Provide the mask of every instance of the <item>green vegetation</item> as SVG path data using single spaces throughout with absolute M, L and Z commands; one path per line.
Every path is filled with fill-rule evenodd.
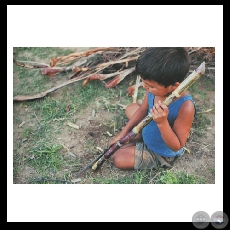
M 43 143 L 42 145 L 34 147 L 33 146 L 29 152 L 30 153 L 27 158 L 27 162 L 33 166 L 34 168 L 38 170 L 38 172 L 42 172 L 48 169 L 48 170 L 57 171 L 63 163 L 63 159 L 61 155 L 57 151 L 63 147 L 60 145 L 55 146 L 51 145 L 46 145 L 46 143 Z
M 169 171 L 163 171 L 159 177 L 157 178 L 155 183 L 158 184 L 203 184 L 205 183 L 205 179 L 202 178 L 194 175 L 190 175 L 186 174 L 183 172 L 177 172 L 177 173 Z
M 200 137 L 204 134 L 205 130 L 206 127 L 210 124 L 210 120 L 203 114 L 199 114 L 199 112 L 194 120 L 193 124 L 194 132 L 198 137 Z
M 118 178 L 114 178 L 113 176 L 90 178 L 91 182 L 95 184 L 203 184 L 206 182 L 204 178 L 193 175 L 189 175 L 184 173 L 185 172 L 175 172 L 168 170 L 164 170 L 160 169 L 158 170 L 138 170 L 133 172 L 130 176 L 126 176 Z

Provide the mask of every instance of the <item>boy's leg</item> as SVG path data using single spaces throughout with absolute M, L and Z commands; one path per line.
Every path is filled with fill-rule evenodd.
M 116 151 L 112 157 L 113 162 L 115 167 L 116 167 L 120 169 L 134 169 L 135 159 L 135 148 L 136 150 L 135 144 L 137 143 L 128 143 Z
M 130 119 L 137 110 L 138 110 L 140 106 L 141 105 L 137 103 L 133 103 L 129 105 L 126 107 L 125 113 L 128 119 Z
M 114 166 L 120 169 L 158 169 L 159 166 L 163 164 L 166 165 L 167 163 L 163 158 L 158 155 L 154 153 L 151 153 L 143 142 L 132 142 L 134 143 L 129 143 L 123 146 L 115 152 L 113 156 L 113 160 Z
M 142 137 L 140 133 L 135 137 L 135 138 L 130 141 L 130 143 L 126 144 L 116 151 L 111 157 L 111 158 L 113 161 L 115 167 L 122 169 L 134 169 L 135 159 L 136 142 L 141 141 L 142 139 Z M 137 110 L 139 109 L 140 105 L 141 104 L 136 103 L 132 103 L 126 107 L 126 109 L 125 113 L 128 119 L 130 119 Z

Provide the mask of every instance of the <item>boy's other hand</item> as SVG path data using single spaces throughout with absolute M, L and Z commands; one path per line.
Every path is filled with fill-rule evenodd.
M 166 120 L 168 115 L 168 107 L 159 100 L 150 111 L 151 114 L 153 119 L 156 123 L 160 123 Z

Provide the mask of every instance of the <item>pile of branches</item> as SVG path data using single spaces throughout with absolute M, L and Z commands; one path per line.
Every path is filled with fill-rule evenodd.
M 14 58 L 13 61 L 15 64 L 24 68 L 35 69 L 40 69 L 42 75 L 46 75 L 49 79 L 61 73 L 71 72 L 72 76 L 65 82 L 44 92 L 34 95 L 18 95 L 12 98 L 15 101 L 19 101 L 32 100 L 44 97 L 48 94 L 62 87 L 77 81 L 84 80 L 82 84 L 83 88 L 89 81 L 96 80 L 101 80 L 106 88 L 113 88 L 123 80 L 127 76 L 136 71 L 135 70 L 136 61 L 140 55 L 147 47 L 100 47 L 81 52 L 73 53 L 66 56 L 55 57 L 51 59 L 49 64 L 26 61 L 19 61 Z M 215 69 L 215 49 L 212 47 L 186 47 L 191 58 L 191 72 L 199 66 L 202 61 L 206 61 L 206 69 L 211 71 Z M 142 83 L 138 78 L 136 84 L 132 85 L 127 89 L 127 93 L 129 96 L 133 95 L 138 88 Z
M 19 101 L 32 100 L 44 97 L 49 93 L 54 91 L 62 87 L 77 81 L 84 80 L 82 84 L 83 87 L 91 81 L 94 80 L 99 80 L 103 82 L 106 88 L 113 88 L 118 84 L 127 76 L 135 71 L 135 64 L 137 59 L 140 55 L 146 48 L 144 47 L 103 47 L 101 48 L 96 48 L 92 49 L 82 52 L 73 53 L 66 56 L 55 57 L 51 59 L 49 64 L 43 63 L 34 62 L 26 61 L 19 61 L 14 58 L 13 61 L 15 64 L 24 68 L 35 69 L 40 69 L 42 75 L 45 75 L 49 78 L 51 78 L 58 74 L 63 73 L 71 72 L 73 74 L 70 79 L 58 86 L 52 88 L 44 92 L 34 95 L 25 95 L 27 96 L 19 95 L 13 97 L 13 101 Z M 133 94 L 135 89 L 135 84 L 127 89 L 129 96 Z M 109 79 L 107 82 L 104 80 Z

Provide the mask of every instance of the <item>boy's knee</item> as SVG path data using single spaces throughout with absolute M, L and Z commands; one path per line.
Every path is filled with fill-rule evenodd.
M 122 158 L 121 157 L 119 153 L 115 153 L 117 154 L 113 155 L 113 163 L 116 168 L 122 168 L 123 164 Z
M 119 161 L 119 160 L 117 156 L 115 155 L 114 154 L 112 161 L 113 159 L 113 163 L 115 167 L 119 168 L 119 164 L 120 166 Z
M 140 105 L 141 104 L 135 103 L 131 103 L 133 104 L 129 104 L 126 108 L 125 113 L 128 119 L 130 119 L 135 112 L 139 109 Z

